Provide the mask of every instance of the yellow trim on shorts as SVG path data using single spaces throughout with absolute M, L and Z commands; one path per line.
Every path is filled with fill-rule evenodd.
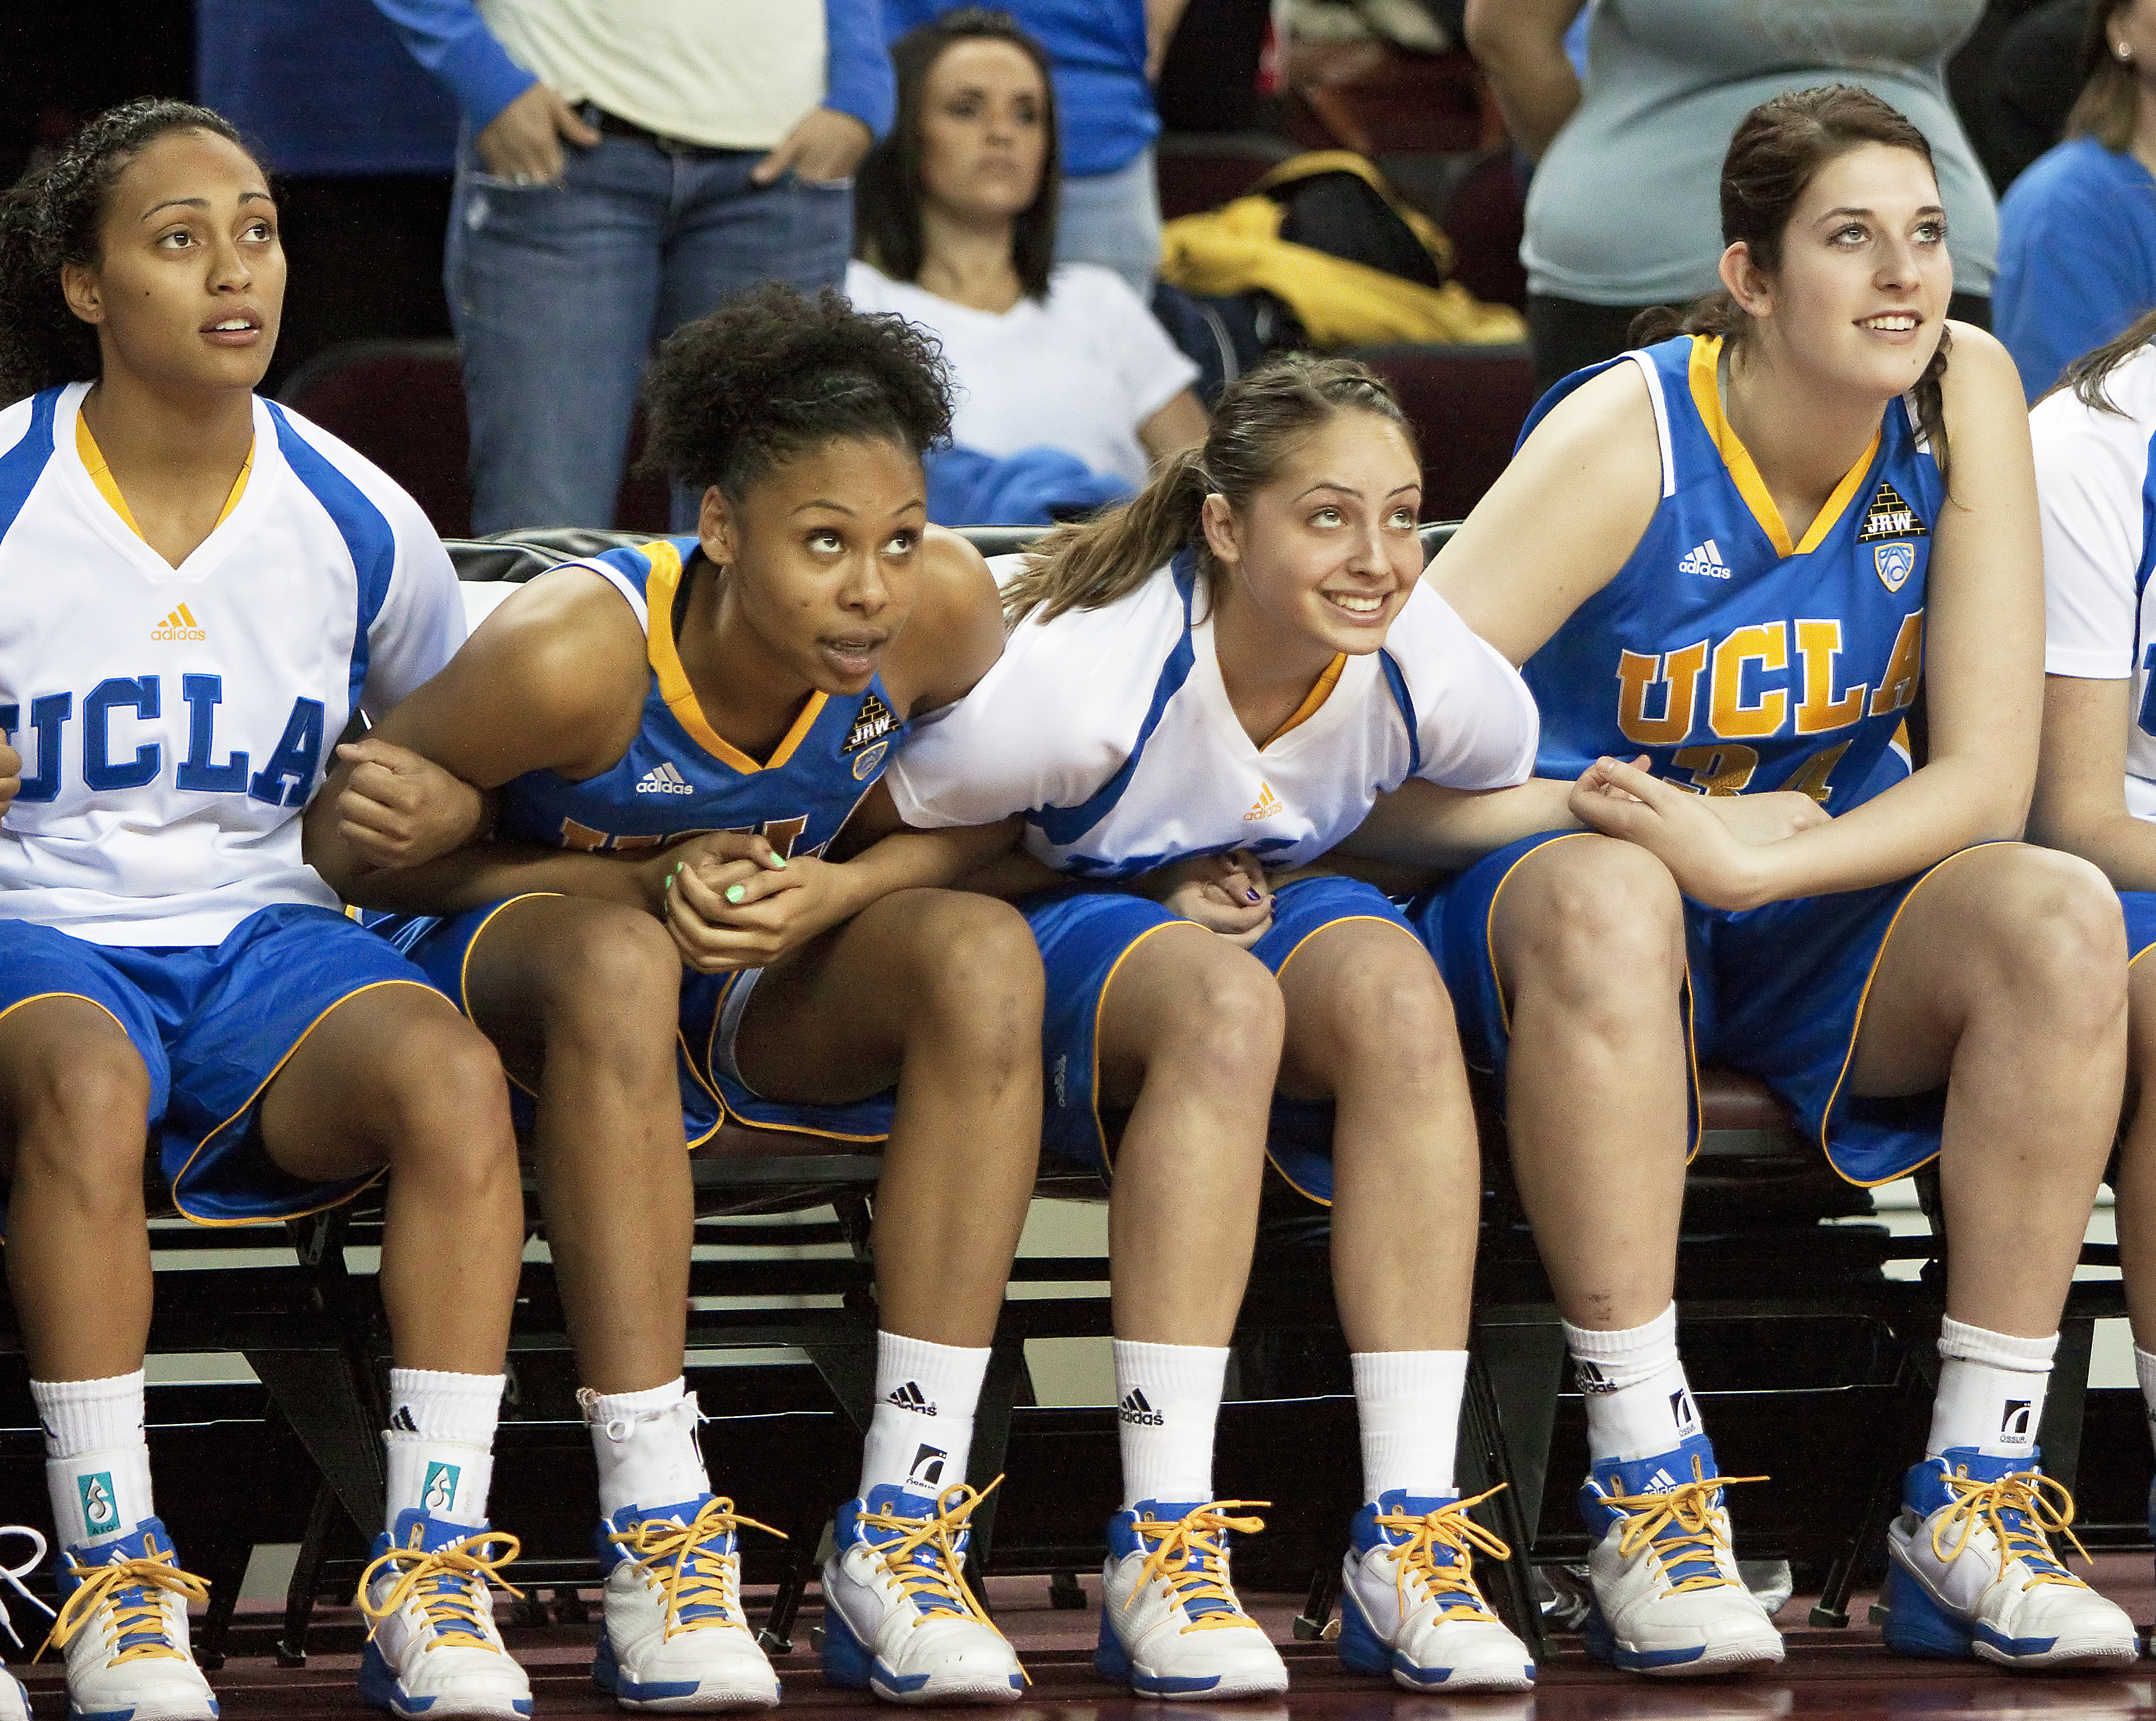
M 1879 450 L 1883 434 L 1883 417 L 1861 458 L 1843 475 L 1799 542 L 1792 543 L 1787 527 L 1749 452 L 1722 413 L 1718 378 L 1719 359 L 1724 345 L 1722 337 L 1695 335 L 1688 366 L 1688 379 L 1694 403 L 1734 483 L 1780 557 L 1814 552 L 1845 511 Z
M 1685 937 L 1684 982 L 1682 990 L 1683 1022 L 1687 1066 L 1691 1086 L 1689 1126 L 1690 1141 L 1686 1162 L 1687 1165 L 1697 1157 L 1703 1141 L 1703 1116 L 1696 1031 L 1696 1004 L 1689 965 L 1689 938 Z M 1485 950 L 1507 1040 L 1511 1035 L 1510 1005 L 1494 958 L 1494 922 L 1501 894 L 1521 865 L 1557 843 L 1596 834 L 1589 831 L 1564 832 L 1526 852 L 1512 863 L 1492 894 L 1486 917 Z M 1685 932 L 1681 921 L 1683 900 L 1681 894 L 1681 937 Z
M 1819 1144 L 1831 1169 L 1845 1182 L 1859 1188 L 1876 1188 L 1911 1175 L 1940 1156 L 1943 1145 L 1921 1161 L 1881 1178 L 1866 1180 L 1849 1176 L 1835 1163 L 1829 1143 L 1833 1112 L 1853 1062 L 1856 1043 L 1861 1034 L 1869 993 L 1901 917 L 1921 889 L 1942 871 L 1964 855 L 2005 843 L 2008 839 L 1973 845 L 1938 861 L 1918 876 L 1898 904 L 1876 950 L 1860 994 L 1842 1065 L 1821 1115 Z
M 531 891 L 521 893 L 497 903 L 474 930 L 459 961 L 458 1005 L 465 1020 L 484 1033 L 484 1028 L 478 1024 L 469 992 L 469 971 L 473 955 L 482 937 L 502 912 L 521 901 L 566 898 L 567 893 L 554 891 Z M 509 1083 L 536 1102 L 539 1093 L 510 1071 L 506 1063 L 502 1071 Z
M 385 1164 L 343 1192 L 312 1207 L 237 1219 L 208 1218 L 189 1211 L 181 1199 L 180 1186 L 191 1168 L 212 1141 L 252 1109 L 267 1087 L 321 1022 L 340 1008 L 367 993 L 392 987 L 413 987 L 439 998 L 439 991 L 426 981 L 398 978 L 369 982 L 331 1002 L 302 1030 L 240 1107 L 203 1136 L 171 1181 L 173 1207 L 192 1223 L 212 1228 L 228 1228 L 279 1223 L 344 1205 L 386 1175 L 390 1167 Z
M 700 1071 L 697 1078 L 719 1106 L 721 1125 L 729 1116 L 747 1128 L 782 1131 L 857 1143 L 888 1142 L 889 1133 L 856 1134 L 804 1125 L 762 1122 L 732 1110 L 718 1091 L 715 1073 L 708 1079 Z M 726 999 L 742 974 L 752 971 L 740 968 L 730 974 L 717 999 L 705 1056 L 706 1071 L 713 1071 L 716 1035 L 724 1019 Z M 773 1105 L 865 1103 L 862 1102 L 792 1102 L 757 1094 Z M 744 1076 L 742 1085 L 749 1087 Z M 694 1070 L 693 1055 L 689 1061 Z
M 128 1039 L 131 1047 L 133 1041 L 126 1025 L 106 1004 L 84 994 L 64 991 L 56 991 L 33 994 L 22 999 L 0 1010 L 0 1021 L 15 1011 L 28 1005 L 45 1000 L 64 999 L 83 1002 L 106 1015 Z
M 820 691 L 814 691 L 767 762 L 760 763 L 718 735 L 703 712 L 680 661 L 673 631 L 673 611 L 684 566 L 672 542 L 662 538 L 636 547 L 650 565 L 646 586 L 648 662 L 658 681 L 663 701 L 694 740 L 711 755 L 744 775 L 778 769 L 788 763 L 822 712 L 829 696 Z
M 1156 933 L 1180 924 L 1198 925 L 1180 917 L 1159 922 L 1146 928 L 1120 953 L 1101 984 L 1096 999 L 1091 1061 L 1089 1105 L 1096 1128 L 1096 1144 L 1107 1180 L 1112 1181 L 1115 1161 L 1109 1149 L 1106 1128 L 1101 1116 L 1100 1087 L 1100 1042 L 1101 1022 L 1110 988 L 1121 967 L 1140 946 Z

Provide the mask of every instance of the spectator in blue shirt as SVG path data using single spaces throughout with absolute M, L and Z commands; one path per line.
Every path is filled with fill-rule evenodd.
M 1122 275 L 1142 298 L 1149 298 L 1159 262 L 1161 218 L 1152 145 L 1161 129 L 1151 85 L 1188 0 L 1009 0 L 1001 8 L 1041 47 L 1050 59 L 1060 123 L 1059 147 L 1065 173 L 1058 204 L 1055 261 L 1094 263 Z M 883 18 L 890 41 L 967 3 L 963 0 L 882 0 Z
M 451 90 L 464 121 L 445 254 L 445 283 L 463 358 L 470 428 L 474 529 L 610 524 L 640 377 L 656 342 L 732 295 L 765 280 L 783 280 L 807 292 L 841 282 L 851 244 L 851 172 L 891 118 L 896 97 L 875 0 L 375 0 L 416 59 Z
M 2156 303 L 2156 0 L 2114 0 L 2092 7 L 2081 55 L 2085 84 L 2067 121 L 2067 140 L 2041 156 L 2016 178 L 2001 204 L 2000 266 L 1994 288 L 1995 331 L 2010 350 L 2031 403 L 2050 388 L 2069 362 L 2114 338 Z

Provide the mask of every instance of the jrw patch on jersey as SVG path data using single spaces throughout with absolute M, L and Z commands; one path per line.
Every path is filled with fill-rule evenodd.
M 872 689 L 865 697 L 839 751 L 842 757 L 886 737 L 899 721 L 888 706 Z
M 1881 480 L 1869 505 L 1856 542 L 1862 544 L 1884 539 L 1928 536 L 1928 528 L 1917 512 L 1889 481 Z

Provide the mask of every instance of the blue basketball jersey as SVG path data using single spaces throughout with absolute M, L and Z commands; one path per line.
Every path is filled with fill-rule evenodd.
M 1723 416 L 1717 380 L 1719 337 L 1681 336 L 1608 362 L 1637 365 L 1654 403 L 1664 474 L 1661 501 L 1636 548 L 1608 586 L 1585 601 L 1522 668 L 1543 716 L 1537 775 L 1573 778 L 1599 757 L 1648 755 L 1654 775 L 1707 794 L 1794 788 L 1839 814 L 1907 774 L 1904 715 L 1920 684 L 1928 551 L 1945 490 L 1907 398 L 1890 404 L 1869 450 L 1845 475 L 1800 541 L 1793 542 L 1750 455 Z M 1538 403 L 1522 439 L 1565 396 L 1608 364 L 1574 373 Z
M 685 558 L 697 549 L 695 538 L 682 538 L 615 549 L 582 564 L 608 579 L 630 604 L 646 630 L 650 678 L 639 729 L 627 753 L 612 768 L 579 782 L 542 769 L 513 779 L 502 790 L 499 830 L 506 840 L 586 850 L 630 851 L 719 830 L 762 833 L 781 857 L 820 855 L 875 780 L 908 727 L 878 680 L 860 696 L 838 698 L 815 691 L 768 760 L 759 763 L 716 734 L 699 706 L 677 653 L 674 628 Z

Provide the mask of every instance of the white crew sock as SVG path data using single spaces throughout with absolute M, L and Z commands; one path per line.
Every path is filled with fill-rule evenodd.
M 1943 1319 L 1938 1348 L 1943 1361 L 1926 1455 L 1938 1456 L 1954 1447 L 1974 1447 L 1986 1456 L 2026 1458 L 2034 1453 L 2058 1334 L 2035 1339 L 2001 1334 L 1948 1318 Z
M 932 1498 L 966 1480 L 976 1410 L 990 1350 L 950 1347 L 879 1330 L 873 1416 L 865 1441 L 860 1498 L 876 1486 L 894 1485 Z
M 1675 1303 L 1652 1321 L 1635 1328 L 1612 1332 L 1591 1331 L 1562 1323 L 1585 1404 L 1590 1461 L 1633 1462 L 1670 1451 L 1703 1429 L 1677 1349 Z
M 31 1394 L 44 1432 L 47 1482 L 54 1523 L 62 1547 L 85 1547 L 125 1535 L 155 1513 L 145 1427 L 145 1373 L 139 1369 L 128 1374 L 83 1381 L 30 1383 Z
M 2144 1400 L 2145 1413 L 2149 1424 L 2153 1441 L 2156 1441 L 2156 1354 L 2144 1350 L 2137 1345 L 2134 1349 L 2135 1370 Z
M 616 1513 L 632 1506 L 654 1508 L 695 1501 L 711 1491 L 695 1434 L 701 1418 L 696 1396 L 686 1392 L 685 1379 L 680 1376 L 661 1386 L 629 1393 L 604 1394 L 583 1390 L 577 1395 L 588 1422 L 598 1465 L 599 1503 L 603 1517 L 611 1520 Z
M 1226 1349 L 1116 1339 L 1112 1342 L 1124 1510 L 1144 1502 L 1193 1504 L 1213 1500 L 1212 1467 L 1215 1432 L 1229 1351 Z
M 473 1528 L 485 1526 L 493 1460 L 491 1450 L 506 1377 L 393 1368 L 390 1371 L 390 1428 L 384 1431 L 388 1463 L 387 1527 L 393 1533 L 400 1513 L 420 1508 L 434 1518 Z
M 1453 1497 L 1457 1441 L 1468 1359 L 1465 1349 L 1355 1353 L 1350 1359 L 1359 1426 L 1365 1501 L 1374 1503 L 1386 1492 L 1401 1489 L 1414 1498 Z

